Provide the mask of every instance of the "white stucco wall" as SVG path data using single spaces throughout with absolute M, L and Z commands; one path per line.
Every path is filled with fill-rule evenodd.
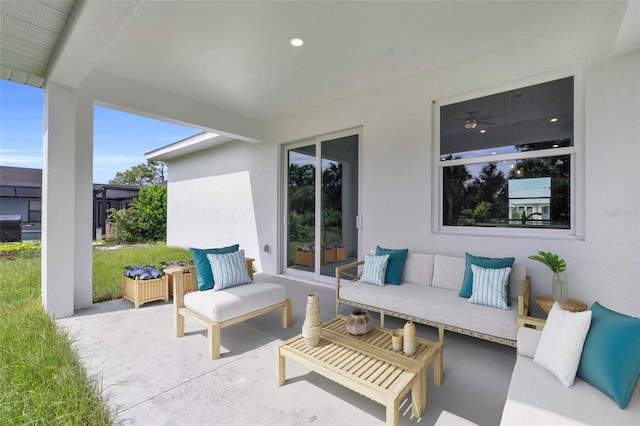
M 238 141 L 175 160 L 170 163 L 168 194 L 167 245 L 204 248 L 218 247 L 239 243 L 246 256 L 256 258 L 254 265 L 258 271 L 276 273 L 276 236 L 275 229 L 277 205 L 277 149 L 273 146 Z M 266 243 L 272 248 L 269 252 L 262 251 Z
M 533 282 L 533 295 L 550 293 L 551 273 L 545 266 L 526 258 L 541 249 L 556 252 L 567 260 L 571 296 L 589 303 L 596 301 L 625 313 L 640 317 L 640 242 L 640 199 L 639 182 L 640 136 L 640 51 L 615 58 L 609 57 L 616 29 L 608 27 L 604 19 L 599 23 L 592 23 L 589 38 L 577 30 L 560 37 L 556 34 L 513 47 L 503 47 L 490 53 L 432 70 L 267 123 L 265 143 L 253 145 L 236 142 L 170 162 L 169 207 L 169 243 L 180 245 L 218 245 L 239 240 L 251 256 L 259 257 L 261 271 L 277 272 L 278 157 L 281 144 L 357 126 L 363 127 L 362 176 L 363 251 L 379 245 L 391 247 L 406 247 L 414 251 L 463 256 L 465 252 L 486 256 L 513 256 L 526 263 Z M 581 238 L 553 239 L 486 237 L 439 234 L 432 231 L 432 100 L 568 68 L 581 68 L 584 81 L 584 199 L 577 200 L 580 207 L 576 213 L 585 225 Z M 255 224 L 249 223 L 252 215 L 218 208 L 239 197 L 234 191 L 247 192 L 246 178 L 250 183 L 252 202 L 243 199 L 241 205 L 252 206 Z M 231 190 L 212 189 L 220 182 L 232 185 Z M 188 193 L 191 197 L 189 213 L 185 214 L 184 202 Z M 270 254 L 260 251 L 264 243 L 273 246 Z M 210 221 L 203 220 L 208 211 L 216 212 Z

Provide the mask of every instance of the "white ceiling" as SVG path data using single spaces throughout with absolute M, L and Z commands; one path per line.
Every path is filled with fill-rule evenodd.
M 52 59 L 57 67 L 36 67 L 32 74 L 61 80 L 66 85 L 78 85 L 93 68 L 203 102 L 249 117 L 264 121 L 474 55 L 514 44 L 526 45 L 527 41 L 550 32 L 591 31 L 588 23 L 606 21 L 618 26 L 625 22 L 626 33 L 636 38 L 635 23 L 629 24 L 627 9 L 631 3 L 637 11 L 637 1 L 477 1 L 288 1 L 168 1 L 137 0 L 114 2 L 90 1 L 77 4 L 66 27 L 65 44 Z M 5 31 L 5 3 L 52 4 L 56 1 L 27 2 L 2 0 L 0 10 L 2 17 L 0 64 L 4 72 L 8 67 L 4 50 L 11 39 Z M 301 36 L 306 44 L 297 50 L 287 43 L 292 36 Z M 35 47 L 24 45 L 17 50 L 25 57 L 35 51 Z M 606 40 L 602 43 L 617 44 L 618 40 Z

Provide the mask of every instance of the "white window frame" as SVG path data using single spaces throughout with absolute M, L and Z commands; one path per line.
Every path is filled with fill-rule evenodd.
M 555 71 L 525 78 L 485 88 L 438 99 L 432 100 L 432 232 L 438 234 L 497 237 L 549 239 L 584 239 L 585 208 L 584 147 L 584 81 L 582 67 Z M 549 151 L 531 151 L 453 160 L 441 161 L 440 148 L 440 107 L 451 104 L 560 79 L 574 76 L 574 123 L 573 146 L 554 149 L 552 156 L 569 155 L 571 187 L 570 202 L 570 229 L 489 227 L 449 226 L 443 225 L 443 168 L 473 163 L 485 163 L 551 156 Z

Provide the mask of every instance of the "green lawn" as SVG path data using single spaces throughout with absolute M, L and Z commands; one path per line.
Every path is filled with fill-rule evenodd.
M 58 327 L 42 308 L 40 293 L 40 256 L 39 245 L 22 244 L 18 245 L 0 244 L 0 349 L 0 425 L 112 425 L 114 416 L 101 398 L 100 383 L 89 377 L 71 347 L 72 337 Z M 188 250 L 168 247 L 160 244 L 156 245 L 105 251 L 95 251 L 93 255 L 93 298 L 95 302 L 121 298 L 121 276 L 124 266 L 148 263 L 159 265 L 161 261 L 187 260 L 191 258 Z

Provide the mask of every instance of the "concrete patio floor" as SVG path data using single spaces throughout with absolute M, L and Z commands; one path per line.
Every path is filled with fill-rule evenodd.
M 300 332 L 304 319 L 307 293 L 320 293 L 322 321 L 335 316 L 334 289 L 328 286 L 310 284 L 280 277 L 256 275 L 256 279 L 285 284 L 293 305 L 293 323 L 289 329 L 280 328 L 280 310 L 224 329 L 221 334 L 222 357 L 214 361 L 208 358 L 206 333 L 200 325 L 186 319 L 184 338 L 174 336 L 172 303 L 150 302 L 135 310 L 132 302 L 119 300 L 96 304 L 58 322 L 75 340 L 74 345 L 89 373 L 102 383 L 104 396 L 117 414 L 117 421 L 126 425 L 373 425 L 386 423 L 384 407 L 295 363 L 286 361 L 286 385 L 278 387 L 275 382 L 275 346 Z M 443 385 L 433 385 L 432 368 L 429 369 L 428 406 L 420 419 L 411 417 L 410 398 L 403 401 L 400 411 L 400 425 L 433 425 L 443 409 L 481 425 L 495 425 L 499 423 L 515 359 L 515 349 L 452 333 L 445 333 Z M 437 341 L 437 329 L 417 324 L 417 335 Z M 387 317 L 387 328 L 400 328 L 405 322 Z M 341 313 L 348 315 L 352 309 L 341 304 Z M 372 315 L 379 324 L 377 314 Z

